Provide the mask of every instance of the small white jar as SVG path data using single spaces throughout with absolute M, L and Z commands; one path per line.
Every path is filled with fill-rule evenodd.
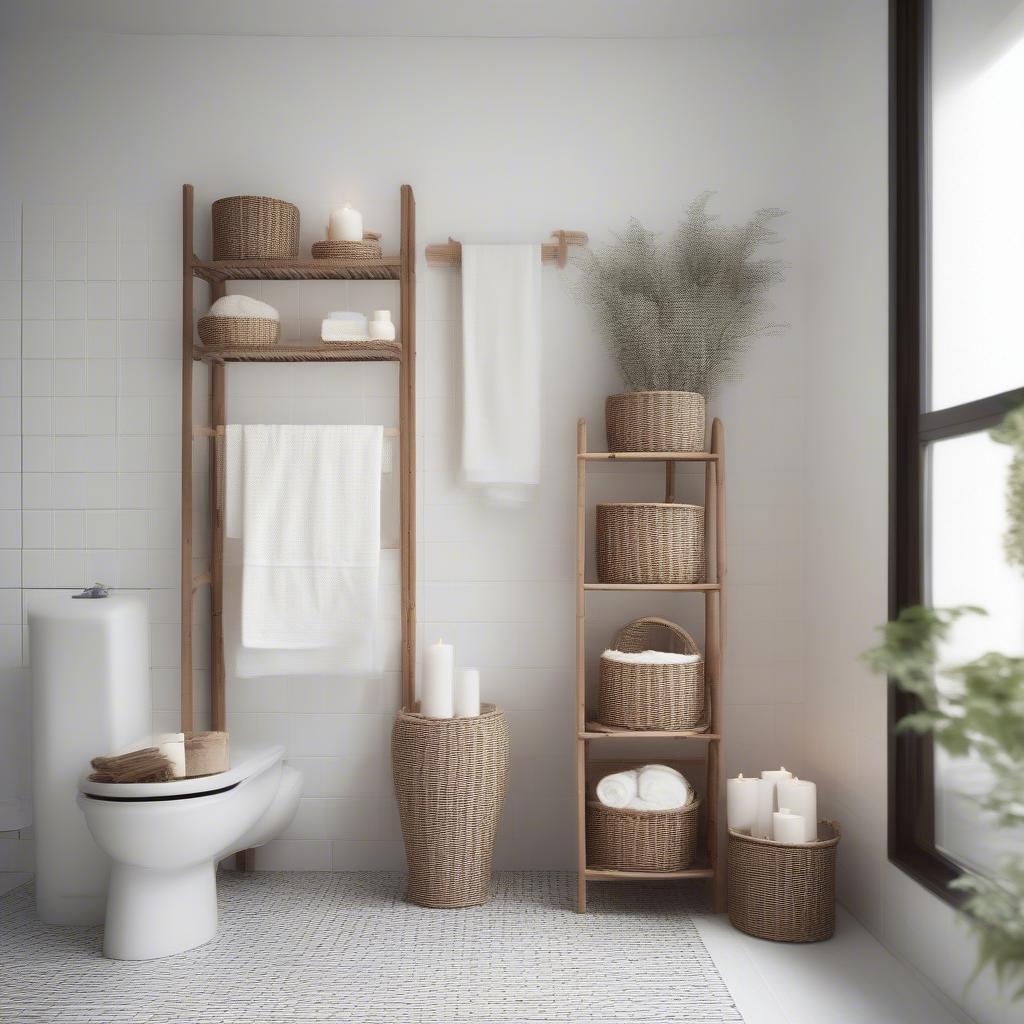
M 372 318 L 368 326 L 370 339 L 392 341 L 396 339 L 396 331 L 395 326 L 391 320 L 391 313 L 387 310 L 375 310 L 372 314 Z

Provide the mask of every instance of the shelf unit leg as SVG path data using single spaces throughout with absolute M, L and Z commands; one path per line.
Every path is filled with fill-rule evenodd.
M 587 740 L 577 739 L 577 785 L 578 789 L 577 818 L 577 912 L 581 914 L 587 913 L 586 847 L 586 805 L 585 801 L 586 781 Z
M 577 817 L 577 868 L 578 872 L 577 913 L 586 913 L 586 777 L 587 741 L 579 735 L 585 730 L 586 708 L 585 649 L 585 622 L 586 596 L 584 588 L 586 551 L 586 460 L 577 458 L 576 587 L 576 684 L 575 688 L 576 710 L 574 721 L 576 749 Z M 577 425 L 577 455 L 587 452 L 586 420 L 580 419 Z
M 193 187 L 186 184 L 183 188 L 182 219 L 183 269 L 182 292 L 181 440 L 181 534 L 180 557 L 180 723 L 182 731 L 191 731 L 193 726 L 192 615 L 193 596 L 192 581 L 192 461 L 193 299 Z

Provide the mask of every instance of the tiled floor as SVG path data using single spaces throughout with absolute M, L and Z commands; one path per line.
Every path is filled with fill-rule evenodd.
M 694 916 L 698 931 L 747 1024 L 893 1024 L 962 1024 L 968 1018 L 953 1015 L 948 1007 L 939 1002 L 910 969 L 890 955 L 855 919 L 840 909 L 836 936 L 829 942 L 804 946 L 779 945 L 750 938 L 732 929 L 726 917 Z M 28 873 L 1 872 L 0 894 L 30 879 Z

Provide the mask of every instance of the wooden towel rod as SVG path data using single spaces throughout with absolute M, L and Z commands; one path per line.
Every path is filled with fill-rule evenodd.
M 586 244 L 588 237 L 585 232 L 560 230 L 552 232 L 555 242 L 543 243 L 541 247 L 542 262 L 548 264 L 556 264 L 560 267 L 565 267 L 568 259 L 568 250 L 570 246 L 581 246 Z M 428 263 L 439 265 L 461 265 L 461 243 L 450 237 L 447 243 L 427 245 L 425 250 Z
M 194 437 L 205 437 L 209 438 L 222 436 L 224 433 L 224 426 L 213 427 L 198 425 L 194 425 L 192 432 Z M 383 435 L 385 438 L 398 437 L 399 433 L 398 429 L 392 428 L 384 428 Z

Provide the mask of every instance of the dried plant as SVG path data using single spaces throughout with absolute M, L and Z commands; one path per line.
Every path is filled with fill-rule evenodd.
M 675 390 L 696 392 L 710 398 L 725 381 L 738 375 L 738 362 L 755 337 L 779 329 L 764 320 L 769 288 L 784 279 L 784 266 L 778 259 L 758 258 L 760 248 L 779 240 L 770 223 L 785 212 L 777 209 L 759 209 L 745 226 L 724 226 L 706 209 L 713 193 L 705 191 L 690 204 L 686 216 L 664 249 L 657 245 L 656 236 L 634 220 L 612 246 L 602 253 L 588 252 L 575 261 L 580 268 L 579 293 L 596 310 L 602 330 L 630 390 Z

